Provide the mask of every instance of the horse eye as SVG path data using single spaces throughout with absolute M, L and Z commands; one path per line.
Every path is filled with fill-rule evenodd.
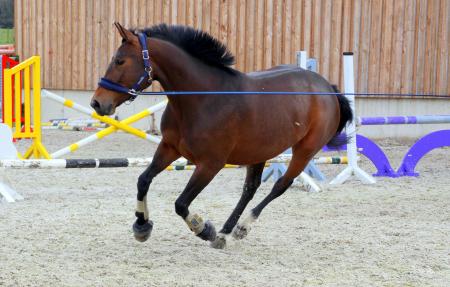
M 123 65 L 125 61 L 120 59 L 116 59 L 115 62 L 116 65 Z

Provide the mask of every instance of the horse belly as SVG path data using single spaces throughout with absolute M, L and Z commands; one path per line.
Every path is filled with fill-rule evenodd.
M 228 163 L 244 165 L 253 164 L 263 162 L 276 156 L 283 152 L 301 140 L 306 133 L 307 129 L 306 119 L 302 119 L 294 114 L 291 116 L 286 115 L 281 118 L 277 117 L 261 118 L 257 121 L 241 126 L 239 136 L 235 146 L 228 159 Z

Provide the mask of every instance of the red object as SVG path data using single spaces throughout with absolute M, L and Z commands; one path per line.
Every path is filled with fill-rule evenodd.
M 5 92 L 4 81 L 5 83 L 4 76 L 4 69 L 11 68 L 20 63 L 11 58 L 6 55 L 2 55 L 1 71 L 1 75 L 2 79 L 1 84 L 2 108 L 1 122 L 4 122 L 5 111 L 4 106 L 5 101 L 4 100 Z M 12 121 L 15 122 L 15 104 L 13 99 L 12 108 Z M 15 85 L 14 80 L 13 78 L 12 85 L 12 93 L 14 96 L 15 90 Z M 2 53 L 4 52 L 1 45 L 0 47 L 0 54 L 4 54 Z M 22 90 L 22 76 L 20 76 L 20 82 L 21 80 L 20 86 Z M 22 124 L 23 122 L 24 124 L 24 119 L 22 116 L 20 120 Z M 20 113 L 21 115 L 22 113 L 22 106 L 21 104 Z M 13 142 L 15 142 L 18 140 L 13 138 Z
M 5 89 L 4 84 L 5 80 L 4 79 L 4 69 L 8 69 L 13 67 L 20 63 L 19 62 L 5 55 L 2 55 L 2 66 L 1 64 L 2 69 L 1 73 L 2 81 L 2 85 L 1 89 L 2 95 L 2 122 L 4 122 L 4 112 L 5 114 L 4 103 Z M 12 108 L 12 117 L 13 117 L 12 121 L 15 122 L 15 104 L 13 99 Z M 14 96 L 15 92 L 15 85 L 14 80 L 13 78 L 12 85 L 12 93 Z M 22 76 L 20 76 L 20 87 L 22 90 Z M 22 124 L 24 121 L 23 115 L 20 120 Z M 22 115 L 22 103 L 21 106 L 20 112 Z

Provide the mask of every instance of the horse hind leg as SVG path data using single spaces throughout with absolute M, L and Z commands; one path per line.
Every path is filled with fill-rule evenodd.
M 295 178 L 301 173 L 317 151 L 317 150 L 304 145 L 304 139 L 302 141 L 293 146 L 293 155 L 287 170 L 285 174 L 280 178 L 277 181 L 274 185 L 271 191 L 256 207 L 252 209 L 249 216 L 235 226 L 232 236 L 236 239 L 243 239 L 248 233 L 250 229 L 250 225 L 257 220 L 263 209 L 272 201 L 283 194 L 292 184 Z
M 238 221 L 241 215 L 245 209 L 249 202 L 253 197 L 261 182 L 262 173 L 265 166 L 265 162 L 256 164 L 247 166 L 247 172 L 242 194 L 240 199 L 235 208 L 225 223 L 214 241 L 211 242 L 211 247 L 219 249 L 223 249 L 226 244 L 226 236 L 230 234 Z

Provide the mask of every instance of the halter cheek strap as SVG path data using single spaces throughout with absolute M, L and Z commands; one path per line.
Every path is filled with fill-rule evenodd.
M 149 52 L 147 46 L 146 35 L 143 33 L 138 33 L 139 40 L 142 50 L 142 57 L 144 64 L 144 72 L 135 84 L 130 88 L 121 85 L 115 82 L 109 80 L 103 77 L 98 83 L 99 86 L 104 88 L 110 90 L 121 93 L 129 94 L 131 96 L 127 101 L 131 102 L 136 99 L 136 98 L 142 91 L 141 87 L 142 83 L 146 80 L 151 86 L 152 82 L 152 69 L 149 56 Z

